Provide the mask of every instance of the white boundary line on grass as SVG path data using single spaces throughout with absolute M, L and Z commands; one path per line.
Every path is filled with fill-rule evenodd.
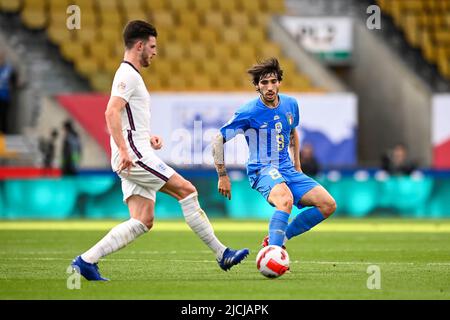
M 424 265 L 429 266 L 450 266 L 450 262 L 432 262 L 428 263 L 410 262 L 372 262 L 350 261 L 309 261 L 295 260 L 290 263 L 297 264 L 306 264 L 339 265 L 401 265 L 420 266 Z M 3 258 L 0 260 L 15 261 L 65 261 L 70 262 L 70 259 L 62 258 Z M 102 261 L 106 261 L 111 262 L 111 261 L 126 262 L 153 261 L 152 262 L 162 261 L 159 259 L 141 259 L 119 258 L 114 259 L 102 259 Z M 218 263 L 213 260 L 193 260 L 175 259 L 171 259 L 168 261 L 187 263 Z

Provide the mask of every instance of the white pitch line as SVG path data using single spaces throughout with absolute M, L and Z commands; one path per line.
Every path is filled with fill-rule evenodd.
M 349 261 L 307 261 L 295 260 L 290 262 L 293 264 L 311 264 L 334 265 L 412 265 L 423 266 L 423 265 L 430 266 L 450 266 L 450 262 L 433 262 L 429 263 L 421 262 L 371 262 Z M 2 258 L 2 260 L 15 261 L 71 261 L 70 259 L 60 258 Z M 148 261 L 157 262 L 162 260 L 150 259 L 117 258 L 115 259 L 102 259 L 102 261 L 135 262 Z M 189 263 L 218 263 L 214 260 L 193 260 L 175 259 L 171 259 L 167 261 Z

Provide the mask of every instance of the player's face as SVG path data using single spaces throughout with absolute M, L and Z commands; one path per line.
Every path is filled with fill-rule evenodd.
M 261 78 L 258 84 L 257 88 L 261 95 L 263 99 L 267 102 L 271 104 L 276 104 L 278 100 L 278 95 L 280 83 L 278 80 L 277 76 L 273 74 L 269 74 Z
M 150 65 L 151 61 L 156 54 L 157 54 L 156 45 L 156 38 L 154 37 L 149 37 L 149 40 L 144 43 L 143 41 L 142 46 L 142 50 L 140 59 L 141 64 L 143 67 L 147 67 Z

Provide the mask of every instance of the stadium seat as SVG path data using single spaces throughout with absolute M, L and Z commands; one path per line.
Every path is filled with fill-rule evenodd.
M 145 0 L 144 3 L 145 7 L 146 5 L 147 10 L 152 11 L 169 10 L 170 8 L 166 5 L 168 4 L 167 1 L 163 0 Z
M 211 10 L 213 9 L 214 1 L 196 0 L 192 0 L 193 10 L 197 11 L 198 12 L 202 12 L 206 11 Z
M 20 11 L 22 3 L 22 1 L 18 0 L 0 0 L 0 11 L 2 11 L 10 13 L 15 13 Z
M 167 6 L 170 10 L 178 12 L 188 12 L 190 8 L 190 4 L 189 0 L 166 0 L 167 4 Z
M 197 90 L 215 90 L 223 84 L 225 90 L 250 90 L 246 71 L 257 59 L 275 56 L 286 61 L 282 64 L 288 72 L 298 72 L 293 62 L 283 56 L 280 47 L 267 38 L 267 25 L 272 14 L 278 14 L 284 11 L 283 1 L 273 0 L 256 0 L 252 1 L 230 0 L 134 0 L 0 0 L 0 9 L 9 12 L 19 12 L 24 25 L 32 29 L 46 29 L 49 40 L 59 46 L 63 58 L 74 63 L 74 68 L 82 75 L 88 78 L 93 88 L 102 92 L 109 92 L 110 84 L 107 78 L 112 76 L 123 58 L 124 48 L 122 37 L 123 29 L 127 21 L 137 19 L 148 20 L 158 28 L 158 58 L 148 70 L 143 71 L 143 77 L 151 81 L 153 89 L 164 90 Z M 82 10 L 81 29 L 67 30 L 67 6 L 72 4 L 78 5 Z M 405 23 L 427 24 L 426 29 L 446 23 L 445 17 L 439 16 L 430 18 L 426 14 L 422 21 L 418 17 L 416 22 L 406 17 Z M 432 53 L 444 71 L 447 64 L 442 54 L 438 55 L 438 47 L 432 47 Z M 418 4 L 414 3 L 407 6 L 408 11 L 424 15 Z M 446 35 L 431 34 L 431 39 L 446 43 Z M 410 37 L 421 44 L 423 38 L 418 32 Z M 443 7 L 433 3 L 433 10 Z M 198 75 L 198 79 L 191 80 L 193 74 Z
M 72 42 L 65 42 L 60 46 L 61 52 L 64 58 L 69 61 L 73 61 L 76 59 L 84 58 L 86 54 L 85 53 L 85 48 L 80 42 L 74 41 L 70 41 Z
M 31 29 L 43 29 L 48 26 L 47 25 L 48 21 L 47 20 L 47 14 L 44 8 L 40 9 L 41 8 L 32 8 L 34 9 L 28 8 L 30 9 L 23 10 L 21 13 L 21 17 L 23 22 L 25 26 Z
M 207 44 L 198 42 L 194 42 L 189 45 L 188 50 L 189 54 L 188 56 L 192 59 L 196 61 L 204 61 L 212 56 L 211 51 L 210 53 L 210 48 Z
M 176 68 L 178 71 L 178 73 L 184 76 L 195 77 L 198 75 L 198 69 L 199 69 L 197 65 L 198 64 L 193 61 L 188 59 L 184 61 L 178 61 Z

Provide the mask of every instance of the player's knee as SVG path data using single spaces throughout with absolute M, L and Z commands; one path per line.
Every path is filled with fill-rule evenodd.
M 276 204 L 277 209 L 290 213 L 292 209 L 293 205 L 293 197 L 290 195 L 284 195 L 280 197 Z
M 322 214 L 323 214 L 325 218 L 327 218 L 333 214 L 336 211 L 337 205 L 334 199 L 330 197 L 330 198 L 325 201 L 323 207 Z
M 187 180 L 185 180 L 180 189 L 180 195 L 182 199 L 190 195 L 195 192 L 197 192 L 197 190 L 193 184 L 189 181 Z

